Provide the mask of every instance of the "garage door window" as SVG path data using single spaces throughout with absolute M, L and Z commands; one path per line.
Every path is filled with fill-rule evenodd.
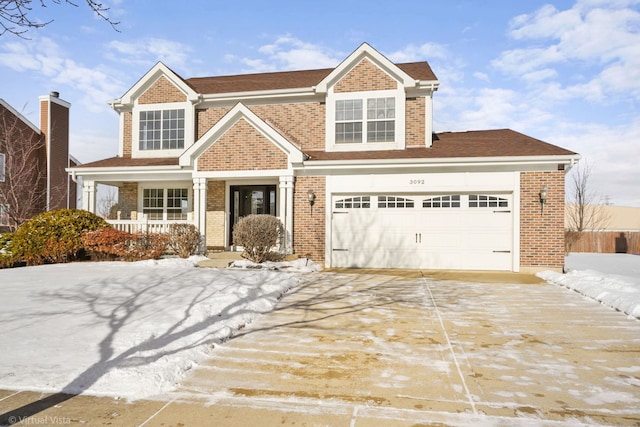
M 406 198 L 393 196 L 378 196 L 378 208 L 414 208 L 414 201 Z
M 423 208 L 460 208 L 460 195 L 444 195 L 442 196 L 434 197 L 427 199 L 423 200 Z
M 508 200 L 500 197 L 487 195 L 469 195 L 469 208 L 475 208 L 492 207 L 490 208 L 499 207 L 508 207 Z
M 357 197 L 352 197 L 339 200 L 335 201 L 335 208 L 340 209 L 355 209 L 370 208 L 371 205 L 370 200 L 370 196 L 355 196 Z

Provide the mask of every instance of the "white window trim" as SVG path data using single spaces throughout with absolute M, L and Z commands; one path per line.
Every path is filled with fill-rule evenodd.
M 334 93 L 332 87 L 328 92 L 326 100 L 326 128 L 325 145 L 326 151 L 334 152 L 339 151 L 369 151 L 380 150 L 405 149 L 405 111 L 406 105 L 405 94 L 403 89 L 375 91 Z M 371 98 L 395 98 L 395 137 L 393 142 L 378 142 L 344 143 L 336 144 L 335 139 L 336 119 L 335 121 L 336 100 L 363 99 L 363 115 L 366 115 L 367 108 L 367 104 L 366 100 Z M 365 140 L 366 126 L 363 126 L 363 138 Z
M 151 182 L 139 183 L 138 188 L 138 198 L 137 211 L 142 215 L 144 212 L 144 189 L 161 189 L 165 190 L 163 193 L 164 201 L 166 202 L 167 194 L 166 189 L 186 188 L 188 200 L 187 212 L 193 212 L 193 181 L 176 181 L 174 182 Z M 166 203 L 164 203 L 163 210 L 163 217 L 162 221 L 181 221 L 179 220 L 167 220 Z
M 132 110 L 132 158 L 149 158 L 172 157 L 178 157 L 194 143 L 194 125 L 195 121 L 194 116 L 194 108 L 190 102 L 181 102 L 177 103 L 143 104 L 136 104 Z M 179 149 L 151 150 L 140 150 L 139 129 L 140 131 L 140 112 L 146 111 L 165 110 L 174 110 L 176 109 L 183 109 L 185 113 L 184 122 L 184 148 Z

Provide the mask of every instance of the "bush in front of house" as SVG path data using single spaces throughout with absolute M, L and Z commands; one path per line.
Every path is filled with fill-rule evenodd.
M 259 263 L 270 260 L 280 259 L 281 255 L 271 250 L 278 245 L 283 232 L 283 226 L 279 219 L 274 216 L 265 214 L 258 215 L 250 215 L 243 218 L 234 226 L 233 233 L 233 244 L 237 246 L 242 246 L 244 250 L 243 256 L 254 262 Z
M 83 233 L 81 238 L 83 247 L 87 253 L 93 259 L 99 261 L 113 260 L 122 259 L 126 257 L 129 250 L 130 243 L 134 237 L 132 234 L 125 231 L 118 230 L 112 227 L 104 227 L 96 230 Z
M 39 265 L 47 262 L 54 263 L 68 262 L 76 258 L 79 250 L 83 247 L 81 237 L 84 232 L 96 230 L 108 226 L 105 220 L 98 216 L 85 210 L 69 209 L 60 209 L 39 214 L 23 224 L 14 234 L 11 246 L 16 260 L 23 261 L 30 265 Z
M 13 254 L 11 246 L 13 237 L 13 233 L 2 233 L 0 236 L 0 268 L 7 268 L 13 266 L 16 262 L 15 258 Z
M 124 259 L 127 261 L 135 261 L 151 259 L 159 259 L 167 250 L 169 238 L 167 234 L 157 233 L 145 233 L 134 233 L 132 240 L 130 240 L 128 249 Z
M 182 224 L 176 223 L 169 226 L 168 237 L 168 245 L 180 258 L 186 258 L 197 253 L 200 247 L 202 238 L 196 227 L 192 224 Z

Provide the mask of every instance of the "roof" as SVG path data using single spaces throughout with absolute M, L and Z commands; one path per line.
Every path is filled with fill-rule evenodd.
M 323 150 L 308 150 L 304 153 L 309 156 L 307 162 L 320 161 L 364 160 L 407 159 L 471 158 L 490 157 L 566 156 L 576 155 L 576 153 L 531 137 L 509 129 L 459 132 L 447 132 L 435 134 L 432 147 L 410 147 L 404 150 L 366 151 L 340 152 L 327 152 Z M 178 166 L 178 158 L 142 158 L 114 157 L 78 166 L 80 168 L 103 167 L 169 166 Z
M 459 132 L 447 132 L 434 134 L 432 147 L 410 147 L 405 150 L 372 151 L 360 152 L 341 152 L 307 151 L 306 154 L 310 156 L 310 160 L 373 160 L 396 159 L 422 159 L 455 158 L 547 156 L 560 155 L 576 155 L 576 153 L 531 137 L 509 129 Z
M 318 84 L 334 70 L 333 68 L 311 70 L 233 75 L 226 76 L 204 77 L 189 78 L 184 81 L 197 92 L 203 94 L 212 94 L 259 91 L 290 89 L 312 87 Z M 428 63 L 422 62 L 396 64 L 400 69 L 416 80 L 436 80 L 437 78 Z

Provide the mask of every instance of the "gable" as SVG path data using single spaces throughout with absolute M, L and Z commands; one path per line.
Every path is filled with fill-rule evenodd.
M 139 96 L 138 101 L 139 104 L 153 104 L 160 103 L 183 102 L 187 102 L 187 95 L 183 92 L 171 82 L 163 75 L 162 75 L 145 91 Z
M 398 82 L 391 77 L 391 76 L 375 65 L 368 59 L 368 58 L 364 58 L 356 65 L 343 77 L 335 83 L 334 92 L 338 93 L 343 92 L 358 92 L 380 90 L 393 90 L 398 88 Z
M 199 171 L 221 171 L 244 170 L 267 170 L 288 169 L 288 156 L 271 142 L 268 138 L 252 125 L 245 118 L 241 118 L 210 146 L 204 152 L 197 160 L 197 167 Z

